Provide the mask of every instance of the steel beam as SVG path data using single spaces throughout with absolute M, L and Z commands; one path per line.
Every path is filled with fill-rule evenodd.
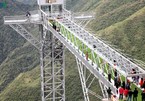
M 83 70 L 84 66 L 80 60 L 76 57 L 76 60 L 79 73 L 81 83 L 84 96 L 84 101 L 90 101 L 88 93 L 88 88 L 87 88 L 85 75 Z
M 28 31 L 21 25 L 19 24 L 10 24 L 9 26 L 11 27 L 22 36 L 29 42 L 39 50 L 40 50 L 40 45 L 41 47 L 40 43 L 37 38 L 36 38 Z

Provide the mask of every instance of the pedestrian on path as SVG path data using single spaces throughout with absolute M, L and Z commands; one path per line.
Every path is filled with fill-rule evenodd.
M 143 79 L 142 77 L 139 83 L 139 84 L 142 89 L 143 83 Z
M 86 59 L 88 62 L 88 52 L 86 52 Z
M 127 101 L 132 101 L 132 95 L 133 93 L 131 89 L 129 89 L 128 96 L 128 97 Z
M 111 100 L 111 96 L 112 92 L 111 94 L 111 89 L 110 86 L 107 90 L 109 100 L 110 98 Z
M 138 93 L 138 91 L 136 87 L 133 93 L 133 101 L 137 101 Z
M 119 95 L 119 99 L 122 100 L 123 98 L 123 94 L 124 90 L 122 86 L 118 88 Z
M 127 100 L 129 90 L 126 88 L 125 87 L 124 93 L 123 91 L 125 101 Z
M 115 77 L 119 75 L 117 75 L 117 70 L 115 68 L 114 71 L 114 75 Z
M 108 81 L 111 82 L 111 73 L 109 73 L 108 76 Z
M 26 12 L 26 17 L 30 17 L 31 15 L 29 11 Z
M 123 89 L 125 89 L 125 81 L 123 81 L 122 84 Z
M 145 88 L 143 92 L 142 90 L 141 96 L 142 94 L 142 101 L 145 101 Z
M 142 88 L 144 88 L 145 90 L 145 80 L 142 86 Z

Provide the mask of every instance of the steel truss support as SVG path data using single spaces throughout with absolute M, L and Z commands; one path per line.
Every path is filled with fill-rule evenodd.
M 21 25 L 19 24 L 9 24 L 10 28 L 11 27 L 22 36 L 29 42 L 39 50 L 40 50 L 40 42 L 37 40 L 39 39 L 37 39 L 28 31 Z
M 99 84 L 103 95 L 103 98 L 108 98 L 107 88 L 105 87 L 103 83 L 99 80 Z
M 97 94 L 93 91 L 91 90 L 91 86 L 94 81 L 96 77 L 93 77 L 95 76 L 91 74 L 93 73 L 91 73 L 88 71 L 87 70 L 83 63 L 76 57 L 76 60 L 79 73 L 81 83 L 84 96 L 84 101 L 90 101 L 90 97 L 88 96 L 92 95 L 97 98 L 101 100 L 103 98 L 101 96 Z M 89 74 L 87 73 L 89 72 Z
M 85 75 L 83 71 L 84 64 L 83 66 L 82 62 L 78 59 L 77 60 L 77 56 L 76 58 L 77 64 L 80 78 L 83 91 L 84 97 L 84 101 L 90 101 L 88 93 L 88 90 L 86 84 Z
M 41 55 L 40 59 L 41 63 L 41 87 L 42 97 L 42 101 L 65 101 L 65 67 L 64 45 L 51 33 L 45 29 L 44 28 L 42 25 L 39 25 L 39 26 L 41 33 L 41 49 L 40 53 Z

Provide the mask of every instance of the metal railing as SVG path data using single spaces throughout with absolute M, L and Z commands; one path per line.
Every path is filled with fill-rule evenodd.
M 5 16 L 4 19 L 4 24 L 19 24 L 23 23 L 21 24 L 35 23 L 41 23 L 41 19 L 40 14 L 39 12 L 41 11 L 36 10 L 34 11 L 30 11 L 31 16 L 30 14 L 29 18 L 28 15 L 27 17 L 25 13 L 25 15 L 13 16 Z
M 104 43 L 104 42 L 97 38 L 92 35 L 76 24 L 70 20 L 64 19 L 64 20 L 60 22 L 63 25 L 68 27 L 70 29 L 67 29 L 73 33 L 71 34 L 74 34 L 76 36 L 85 43 L 88 43 L 86 44 L 92 51 L 93 49 L 96 53 L 97 54 L 104 60 L 108 62 L 113 68 L 115 63 L 116 65 L 116 69 L 121 72 L 124 76 L 126 76 L 131 73 L 132 69 L 135 69 L 137 73 L 145 73 L 145 70 L 141 68 L 141 67 L 134 63 L 132 61 L 125 57 L 123 55 L 116 51 L 108 45 Z M 94 44 L 97 47 L 93 48 Z M 116 62 L 114 63 L 113 61 L 115 60 Z
M 68 40 L 66 39 L 58 33 L 48 24 L 47 26 L 47 30 L 48 29 L 62 42 L 75 56 L 80 60 L 81 60 L 81 61 L 88 69 L 93 75 L 94 73 L 94 76 L 100 80 L 107 88 L 110 87 L 113 93 L 116 94 L 117 92 L 116 93 L 117 90 L 115 86 L 106 79 L 106 77 L 101 74 L 99 70 L 98 72 L 98 70 L 93 67 L 95 66 L 91 66 L 93 65 L 89 63 L 82 55 L 80 51 L 82 50 L 78 51 L 78 49 L 74 48 L 75 47 L 71 45 L 73 44 L 68 43 Z
M 17 16 L 5 16 L 4 18 L 4 22 L 10 21 L 14 21 L 15 19 L 15 21 L 20 20 L 27 20 L 27 17 L 24 15 L 21 15 Z

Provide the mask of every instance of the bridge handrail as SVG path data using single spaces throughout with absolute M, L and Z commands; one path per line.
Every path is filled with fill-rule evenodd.
M 25 13 L 24 15 L 14 16 L 4 16 L 4 21 L 9 20 L 23 20 L 28 18 Z M 40 14 L 38 12 L 40 11 L 36 10 L 33 10 L 35 11 L 30 11 L 31 16 L 32 15 L 37 14 Z
M 140 73 L 145 73 L 144 69 L 143 69 L 136 64 L 132 62 L 132 61 L 128 59 L 118 52 L 105 43 L 99 39 L 95 37 L 85 30 L 72 21 L 68 19 L 64 18 L 64 19 L 69 21 L 69 23 L 74 25 L 78 27 L 76 28 L 78 28 L 87 34 L 88 34 L 88 37 L 90 37 L 92 42 L 93 42 L 93 44 L 91 47 L 85 40 L 81 38 L 68 28 L 69 32 L 70 31 L 81 40 L 91 49 L 95 51 L 96 53 L 97 54 L 110 64 L 113 68 L 114 67 L 114 63 L 113 60 L 115 60 L 117 65 L 116 68 L 117 70 L 121 72 L 125 77 L 130 73 L 131 73 L 131 71 L 133 68 L 136 69 L 137 72 Z M 41 11 L 45 16 L 48 16 L 45 12 Z M 97 46 L 94 50 L 93 45 L 95 45 Z M 59 23 L 64 26 L 62 22 L 61 24 L 60 20 Z M 123 72 L 120 71 L 125 71 Z
M 23 20 L 28 18 L 24 15 L 19 15 L 21 16 L 4 16 L 4 21 L 13 20 Z
M 91 37 L 92 37 L 93 42 L 94 40 L 94 45 L 99 46 L 101 46 L 101 48 L 99 49 L 96 48 L 95 50 L 98 55 L 99 52 L 99 54 L 101 53 L 103 55 L 100 57 L 104 56 L 102 57 L 106 59 L 105 60 L 109 61 L 108 63 L 112 66 L 114 66 L 113 60 L 116 60 L 117 65 L 116 68 L 119 72 L 120 70 L 117 69 L 120 68 L 126 68 L 124 67 L 128 68 L 129 67 L 128 71 L 125 70 L 124 74 L 123 72 L 124 76 L 128 76 L 125 74 L 128 73 L 128 75 L 131 71 L 133 67 L 134 69 L 138 70 L 139 73 L 145 73 L 144 69 L 143 69 L 136 64 L 131 61 L 115 50 L 105 43 L 99 39 L 95 37 L 86 31 L 76 24 L 74 22 L 70 21 L 70 22 L 85 32 Z M 94 50 L 94 48 L 92 47 L 87 46 L 91 49 Z M 99 51 L 100 49 L 102 51 L 100 52 Z M 82 41 L 85 42 L 85 40 Z M 63 23 L 62 24 L 63 26 Z
M 85 41 L 81 38 L 77 34 L 70 30 L 69 28 L 66 27 L 66 28 L 70 33 L 73 33 L 74 36 L 77 37 L 80 41 L 84 42 L 84 44 L 88 46 L 88 48 L 92 49 L 93 50 L 92 47 L 90 47 L 90 45 Z M 100 53 L 99 52 L 97 52 L 97 55 L 99 55 L 100 57 L 102 58 L 102 57 L 104 58 L 102 55 L 100 56 Z M 63 23 L 60 22 L 57 20 L 62 26 L 65 27 Z M 128 76 L 127 75 L 121 72 L 124 76 Z M 99 53 L 99 54 L 98 53 Z
M 47 26 L 50 31 L 64 44 L 77 58 L 82 61 L 82 63 L 86 64 L 85 65 L 90 71 L 91 72 L 98 78 L 99 78 L 99 79 L 107 88 L 110 87 L 113 93 L 116 94 L 117 89 L 116 88 L 113 84 L 108 81 L 105 76 L 104 76 L 96 69 L 86 60 L 84 58 L 81 54 L 80 52 L 76 51 L 77 50 L 73 48 L 73 46 L 68 43 L 67 40 L 63 39 L 65 38 L 61 36 L 63 35 L 61 35 L 49 25 L 49 22 Z

